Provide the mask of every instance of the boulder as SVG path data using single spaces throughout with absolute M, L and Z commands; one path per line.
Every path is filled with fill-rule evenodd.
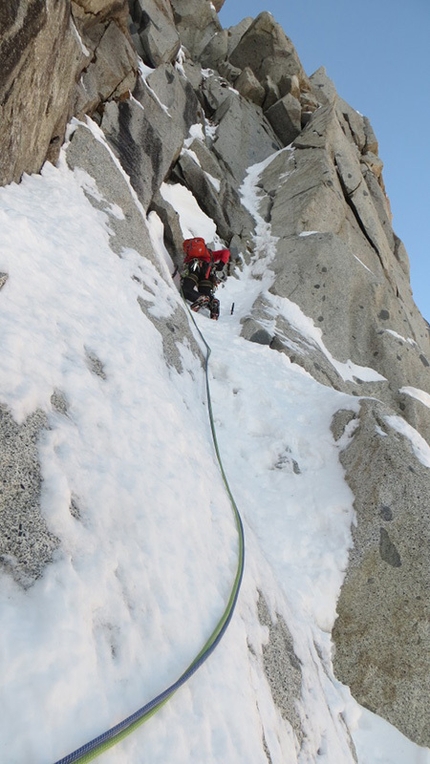
M 210 115 L 211 115 L 231 96 L 232 90 L 227 80 L 214 74 L 204 77 L 202 88 L 202 94 L 204 98 L 206 108 Z
M 288 145 L 297 137 L 301 130 L 301 105 L 299 100 L 290 93 L 278 101 L 265 112 L 266 117 L 272 126 L 276 134 L 284 146 Z
M 219 73 L 223 78 L 227 79 L 231 83 L 234 85 L 241 73 L 241 71 L 239 68 L 235 67 L 228 61 L 221 61 L 218 66 Z
M 184 56 L 181 66 L 176 65 L 176 68 L 182 70 L 184 76 L 191 85 L 195 93 L 199 98 L 200 90 L 203 80 L 203 74 L 201 68 L 198 64 L 194 62 L 188 57 Z
M 222 30 L 215 8 L 210 0 L 171 0 L 171 4 L 173 11 L 176 26 L 181 38 L 181 42 L 187 49 L 194 60 L 198 59 L 200 55 L 213 36 Z
M 0 42 L 0 67 L 2 74 L 0 88 L 0 120 L 2 127 L 0 139 L 0 184 L 4 185 L 12 181 L 18 182 L 24 172 L 30 173 L 39 171 L 46 158 L 56 160 L 63 139 L 66 124 L 71 115 L 73 94 L 76 81 L 89 59 L 82 46 L 71 18 L 69 2 L 58 3 L 53 0 L 24 0 L 20 5 L 20 13 L 16 15 L 16 3 L 7 3 L 2 9 L 2 34 Z
M 354 493 L 358 524 L 352 529 L 354 543 L 346 576 L 337 605 L 338 618 L 333 631 L 335 645 L 334 666 L 338 678 L 350 687 L 352 694 L 362 705 L 386 719 L 421 746 L 430 746 L 430 725 L 428 713 L 428 700 L 430 692 L 430 610 L 428 592 L 430 587 L 428 474 L 430 462 L 424 460 L 417 443 L 418 434 L 411 428 L 402 435 L 402 420 L 376 401 L 362 401 L 357 429 L 341 456 L 347 480 Z
M 263 107 L 265 111 L 267 110 L 276 103 L 280 100 L 280 91 L 278 86 L 272 79 L 270 75 L 267 75 L 264 79 L 262 84 L 264 88 L 266 96 L 264 102 Z
M 170 3 L 153 0 L 134 0 L 130 6 L 131 15 L 136 27 L 133 37 L 138 50 L 147 64 L 154 67 L 167 63 L 172 63 L 177 56 L 180 46 L 179 34 L 176 28 Z
M 235 81 L 235 87 L 243 97 L 261 107 L 262 106 L 266 96 L 264 87 L 259 82 L 255 76 L 251 68 L 247 66 Z

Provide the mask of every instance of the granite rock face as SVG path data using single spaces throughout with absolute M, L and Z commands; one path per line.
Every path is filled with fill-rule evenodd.
M 0 141 L 0 184 L 19 181 L 23 173 L 39 172 L 45 160 L 56 161 L 65 135 L 66 124 L 73 115 L 83 118 L 85 114 L 93 114 L 105 100 L 119 99 L 135 87 L 137 67 L 137 58 L 127 26 L 127 0 L 65 0 L 59 3 L 54 0 L 22 0 L 18 3 L 6 4 L 2 11 L 2 33 L 0 43 L 0 119 L 2 126 Z
M 392 410 L 376 402 L 363 401 L 354 436 L 342 454 L 342 461 L 350 485 L 353 490 L 359 515 L 357 527 L 353 528 L 354 544 L 347 573 L 338 604 L 339 615 L 333 633 L 335 643 L 334 664 L 336 673 L 349 685 L 354 696 L 374 712 L 386 718 L 406 735 L 423 746 L 428 746 L 430 735 L 429 717 L 422 699 L 430 693 L 428 658 L 430 651 L 430 636 L 428 627 L 430 616 L 428 593 L 430 585 L 428 503 L 428 469 L 416 455 L 409 439 L 399 431 L 400 418 L 394 416 Z
M 401 421 L 430 444 L 429 377 L 429 328 L 412 301 L 407 256 L 392 229 L 389 205 L 386 198 L 376 140 L 368 121 L 339 99 L 323 71 L 310 78 L 314 95 L 321 103 L 289 146 L 267 163 L 259 182 L 264 194 L 260 212 L 277 239 L 275 256 L 269 266 L 274 278 L 267 293 L 259 297 L 243 323 L 243 336 L 284 353 L 322 383 L 359 397 L 370 396 L 362 405 L 360 424 L 343 455 L 347 479 L 354 493 L 357 521 L 351 558 L 338 605 L 338 616 L 333 635 L 335 646 L 335 670 L 363 705 L 382 715 L 423 746 L 430 743 L 425 700 L 429 673 L 428 616 L 429 559 L 428 530 L 428 470 L 411 451 L 410 441 L 388 423 Z M 310 336 L 293 316 L 289 306 L 299 306 L 302 316 L 312 319 Z
M 58 151 L 62 142 L 66 123 L 71 113 L 71 102 L 76 80 L 88 59 L 82 48 L 70 11 L 70 2 L 57 3 L 53 0 L 28 0 L 19 4 L 18 14 L 16 4 L 7 4 L 2 10 L 2 32 L 0 42 L 0 121 L 2 128 L 0 138 L 0 185 L 20 180 L 23 172 L 38 172 L 49 153 Z
M 104 133 L 121 162 L 145 210 L 149 207 L 152 199 L 178 158 L 190 126 L 199 119 L 199 104 L 191 88 L 182 76 L 174 69 L 163 66 L 161 70 L 157 70 L 154 74 L 155 79 L 139 80 L 133 94 L 134 98 L 119 102 L 113 101 L 106 104 L 101 125 Z

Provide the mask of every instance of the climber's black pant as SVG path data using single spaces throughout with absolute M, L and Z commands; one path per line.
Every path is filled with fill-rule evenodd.
M 205 295 L 212 296 L 214 287 L 210 281 L 205 279 L 198 282 L 192 277 L 183 276 L 181 286 L 184 297 L 191 302 L 195 302 L 200 295 Z

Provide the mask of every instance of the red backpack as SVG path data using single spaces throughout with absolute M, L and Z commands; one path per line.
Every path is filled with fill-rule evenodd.
M 183 249 L 185 254 L 184 263 L 185 265 L 194 259 L 198 259 L 210 263 L 213 261 L 210 253 L 206 246 L 204 239 L 199 237 L 194 238 L 188 239 L 183 242 Z

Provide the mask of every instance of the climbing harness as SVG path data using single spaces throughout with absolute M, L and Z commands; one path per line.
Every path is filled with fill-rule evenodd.
M 206 350 L 204 370 L 205 374 L 208 411 L 212 437 L 216 455 L 222 477 L 232 508 L 238 534 L 238 555 L 237 568 L 230 595 L 224 611 L 222 615 L 208 639 L 192 662 L 174 683 L 134 713 L 113 727 L 56 762 L 55 764 L 72 764 L 76 762 L 83 764 L 92 760 L 125 738 L 163 707 L 179 688 L 185 684 L 191 677 L 210 656 L 223 637 L 231 620 L 237 601 L 244 570 L 245 551 L 244 532 L 241 517 L 227 480 L 219 449 L 214 421 L 209 381 L 209 361 L 211 350 L 202 333 L 196 323 L 193 314 L 188 311 L 204 345 Z

